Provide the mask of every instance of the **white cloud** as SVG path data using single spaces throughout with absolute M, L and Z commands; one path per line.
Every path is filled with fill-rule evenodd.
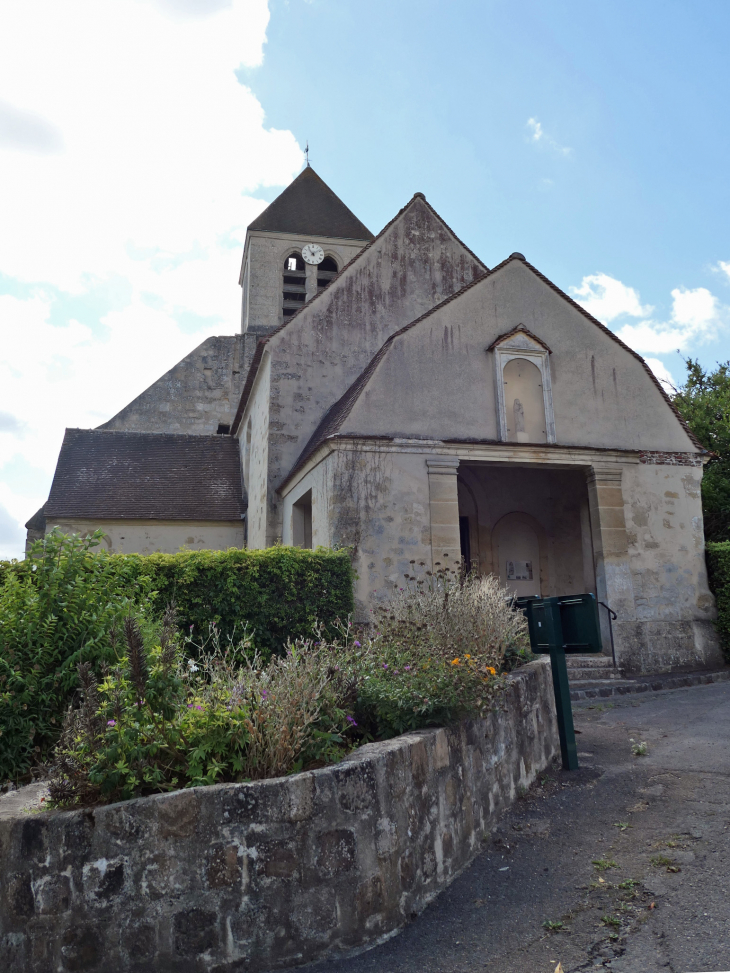
M 567 156 L 572 152 L 571 148 L 560 145 L 556 140 L 546 133 L 541 123 L 535 117 L 530 117 L 527 121 L 526 126 L 529 132 L 529 141 L 541 144 L 547 147 L 561 155 Z
M 654 358 L 647 358 L 646 362 L 658 379 L 660 383 L 668 394 L 673 395 L 677 388 L 677 384 L 674 378 L 661 360 Z
M 718 269 L 725 273 L 730 280 L 730 262 L 718 261 Z
M 648 316 L 654 309 L 650 306 L 641 306 L 638 291 L 603 273 L 583 277 L 580 287 L 571 287 L 570 291 L 575 300 L 596 318 L 607 323 L 624 314 L 636 317 Z
M 672 291 L 672 310 L 669 321 L 657 322 L 650 320 L 643 321 L 635 325 L 626 324 L 617 331 L 618 336 L 636 351 L 654 353 L 667 353 L 675 351 L 685 351 L 690 343 L 714 338 L 721 323 L 721 310 L 717 299 L 705 288 L 692 289 L 678 288 Z
M 0 0 L 0 92 L 0 163 L 4 175 L 0 183 L 0 273 L 14 281 L 14 296 L 0 296 L 0 414 L 0 465 L 24 461 L 51 478 L 64 426 L 95 426 L 111 416 L 209 334 L 232 334 L 239 327 L 240 293 L 237 281 L 245 227 L 266 204 L 252 195 L 258 187 L 287 185 L 299 169 L 304 155 L 291 132 L 266 128 L 263 107 L 233 73 L 241 66 L 256 67 L 262 60 L 269 14 L 265 0 L 29 0 Z M 0 473 L 0 504 L 22 524 L 43 501 L 48 481 L 30 490 L 11 491 Z M 192 334 L 178 323 L 196 317 L 212 322 Z M 118 296 L 105 307 L 92 303 L 104 288 Z

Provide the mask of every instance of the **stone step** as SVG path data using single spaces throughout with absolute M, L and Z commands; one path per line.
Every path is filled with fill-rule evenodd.
M 613 662 L 612 657 L 600 654 L 584 655 L 580 655 L 566 654 L 566 662 L 568 669 L 575 668 L 613 668 Z
M 570 681 L 570 697 L 573 702 L 608 699 L 631 694 L 637 694 L 710 684 L 730 680 L 730 667 L 721 670 L 709 671 L 705 670 L 687 673 L 665 673 L 641 675 L 631 679 L 623 679 L 612 681 L 587 681 L 577 684 Z
M 622 679 L 622 671 L 619 669 L 607 668 L 603 667 L 599 668 L 577 668 L 573 667 L 568 670 L 568 675 L 571 686 L 575 681 L 588 680 L 601 680 L 601 681 Z

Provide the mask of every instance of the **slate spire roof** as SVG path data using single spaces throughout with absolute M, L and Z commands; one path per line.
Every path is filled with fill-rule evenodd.
M 249 230 L 273 231 L 315 237 L 329 237 L 370 241 L 374 236 L 326 184 L 311 166 L 307 166 L 294 180 L 249 226 Z

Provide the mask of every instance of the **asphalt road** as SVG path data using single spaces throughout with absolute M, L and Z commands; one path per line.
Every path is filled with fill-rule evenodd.
M 600 968 L 622 973 L 685 973 L 730 971 L 730 683 L 653 694 L 595 706 L 574 706 L 581 769 L 573 774 L 554 769 L 506 814 L 474 863 L 420 916 L 385 944 L 355 956 L 324 961 L 302 968 L 309 973 L 553 973 L 559 961 L 565 973 Z M 647 755 L 634 756 L 631 743 L 647 743 Z

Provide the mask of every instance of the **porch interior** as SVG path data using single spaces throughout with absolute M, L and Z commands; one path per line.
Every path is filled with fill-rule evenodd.
M 588 470 L 578 467 L 546 467 L 542 465 L 470 464 L 461 462 L 458 474 L 458 493 L 461 552 L 468 568 L 484 573 L 493 573 L 518 596 L 549 596 L 596 592 L 596 584 L 586 475 Z

